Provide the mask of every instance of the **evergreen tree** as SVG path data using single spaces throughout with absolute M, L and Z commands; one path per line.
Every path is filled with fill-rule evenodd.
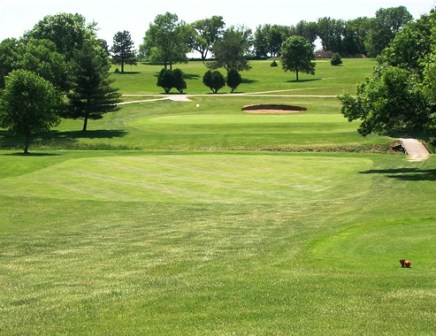
M 68 95 L 69 101 L 69 108 L 66 116 L 74 119 L 83 118 L 84 122 L 82 131 L 87 131 L 88 119 L 101 119 L 104 113 L 116 110 L 120 95 L 117 89 L 110 86 L 112 82 L 109 77 L 109 70 L 110 66 L 107 54 L 98 44 L 90 42 L 86 42 L 82 50 L 78 50 L 74 53 L 73 70 L 74 76 L 72 90 Z
M 123 32 L 118 32 L 114 35 L 113 40 L 113 45 L 111 50 L 112 54 L 112 60 L 114 64 L 121 64 L 121 73 L 124 73 L 124 65 L 126 64 L 133 65 L 137 65 L 136 51 L 134 47 L 134 42 L 132 41 L 130 33 L 127 31 L 121 31 Z

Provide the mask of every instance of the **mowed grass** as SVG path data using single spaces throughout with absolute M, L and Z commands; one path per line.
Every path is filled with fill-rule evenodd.
M 253 69 L 242 74 L 245 79 L 237 94 L 209 95 L 200 80 L 206 68 L 200 61 L 178 66 L 187 74 L 189 102 L 161 100 L 132 103 L 89 124 L 90 130 L 83 134 L 81 120 L 65 120 L 45 139 L 37 140 L 31 149 L 32 155 L 22 156 L 15 150 L 0 151 L 0 335 L 429 335 L 435 332 L 436 306 L 434 243 L 436 232 L 435 195 L 436 165 L 434 156 L 422 163 L 409 163 L 403 155 L 367 153 L 387 146 L 393 139 L 378 136 L 360 137 L 356 131 L 358 123 L 349 123 L 341 116 L 336 94 L 355 90 L 356 84 L 370 74 L 373 60 L 345 60 L 343 67 L 332 67 L 326 62 L 318 62 L 316 76 L 303 75 L 301 83 L 293 82 L 294 75 L 269 66 L 267 61 L 252 62 Z M 155 82 L 160 66 L 140 65 L 128 68 L 129 74 L 114 74 L 115 84 L 121 88 L 126 102 L 163 98 Z M 249 115 L 240 109 L 246 104 L 281 103 L 306 107 L 306 112 L 289 115 Z M 17 140 L 0 129 L 0 145 L 5 148 L 20 148 Z M 413 268 L 400 268 L 401 258 L 411 259 Z
M 347 147 L 351 149 L 375 145 L 385 145 L 392 141 L 388 137 L 374 136 L 362 137 L 357 132 L 358 122 L 349 123 L 339 112 L 340 106 L 336 98 L 298 98 L 276 97 L 270 99 L 263 97 L 229 96 L 208 96 L 190 97 L 191 101 L 186 102 L 168 101 L 152 101 L 122 106 L 120 111 L 106 115 L 104 119 L 90 122 L 88 133 L 80 132 L 82 121 L 64 121 L 53 134 L 53 138 L 37 146 L 74 149 L 91 148 L 126 148 L 158 151 L 173 150 L 242 150 L 270 149 L 277 150 L 311 150 L 327 146 L 332 150 Z M 260 104 L 265 102 L 296 105 L 306 107 L 306 112 L 289 115 L 252 115 L 241 110 L 243 106 L 251 104 Z
M 90 120 L 87 132 L 81 132 L 83 120 L 64 120 L 47 138 L 35 140 L 32 146 L 36 149 L 136 149 L 154 151 L 252 150 L 301 151 L 372 151 L 374 146 L 381 146 L 382 152 L 391 139 L 378 136 L 361 137 L 357 132 L 358 122 L 349 123 L 340 113 L 340 103 L 335 96 L 346 91 L 354 92 L 356 84 L 370 74 L 375 61 L 367 59 L 345 60 L 343 67 L 334 67 L 325 61 L 318 61 L 316 76 L 303 75 L 301 82 L 294 82 L 292 73 L 285 73 L 280 67 L 270 68 L 270 61 L 251 61 L 253 69 L 241 73 L 245 79 L 237 94 L 228 94 L 228 88 L 223 89 L 223 94 L 211 95 L 202 83 L 202 77 L 207 68 L 203 62 L 193 62 L 178 65 L 185 72 L 190 102 L 157 100 L 165 97 L 156 85 L 156 75 L 161 67 L 157 65 L 128 66 L 125 74 L 113 74 L 114 84 L 123 94 L 123 101 L 135 103 L 120 106 L 120 110 L 106 114 L 102 120 Z M 246 105 L 267 103 L 296 105 L 307 108 L 306 112 L 286 116 L 250 115 L 241 110 Z M 0 135 L 0 145 L 4 148 L 20 148 L 20 142 L 3 131 Z
M 434 258 L 436 165 L 433 158 L 423 163 L 409 163 L 400 156 L 368 154 L 203 153 L 155 154 L 134 151 L 62 151 L 27 157 L 0 153 L 0 312 L 0 335 L 108 335 L 220 335 L 383 334 L 394 335 L 431 334 L 434 330 L 436 262 Z M 402 269 L 398 261 L 401 257 L 412 260 L 412 269 Z
M 333 68 L 327 60 L 317 60 L 316 65 L 316 75 L 300 74 L 300 82 L 295 82 L 295 73 L 283 71 L 280 61 L 278 67 L 270 67 L 271 61 L 250 61 L 251 69 L 240 73 L 244 82 L 238 87 L 237 92 L 243 93 L 266 92 L 272 94 L 282 93 L 293 94 L 326 95 L 337 95 L 344 91 L 355 92 L 356 84 L 362 82 L 371 72 L 376 63 L 371 59 L 344 59 L 344 64 Z M 147 96 L 163 93 L 162 89 L 156 86 L 157 76 L 162 67 L 161 65 L 152 65 L 140 63 L 136 66 L 125 66 L 125 74 L 118 73 L 113 75 L 116 85 L 127 95 L 142 95 Z M 211 92 L 202 82 L 203 75 L 208 69 L 205 63 L 197 61 L 184 64 L 176 64 L 175 67 L 180 69 L 184 72 L 187 85 L 186 94 L 205 94 Z M 222 88 L 219 93 L 230 93 L 229 87 Z M 227 75 L 225 69 L 218 69 L 223 75 Z M 178 92 L 173 89 L 173 93 Z

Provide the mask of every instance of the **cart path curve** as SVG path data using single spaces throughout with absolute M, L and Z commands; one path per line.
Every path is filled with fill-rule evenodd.
M 415 139 L 405 138 L 401 138 L 403 139 L 400 139 L 401 144 L 409 158 L 409 161 L 417 162 L 426 160 L 428 159 L 430 155 L 428 150 L 427 149 L 419 140 Z

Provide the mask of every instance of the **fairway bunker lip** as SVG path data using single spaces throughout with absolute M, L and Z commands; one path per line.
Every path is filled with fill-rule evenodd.
M 305 107 L 297 106 L 282 104 L 256 104 L 252 105 L 246 105 L 241 109 L 247 113 L 258 114 L 291 114 L 296 113 L 303 112 L 307 110 Z

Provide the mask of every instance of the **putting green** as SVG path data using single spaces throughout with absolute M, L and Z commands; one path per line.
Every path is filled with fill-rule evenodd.
M 312 201 L 329 198 L 340 198 L 353 197 L 357 194 L 353 185 L 358 171 L 368 169 L 373 161 L 367 159 L 314 156 L 253 155 L 147 155 L 145 156 L 128 156 L 72 159 L 20 176 L 11 177 L 0 180 L 0 193 L 4 195 L 28 197 L 69 199 L 81 199 L 128 202 L 135 201 L 151 202 L 262 203 L 278 202 L 293 203 Z M 360 177 L 359 192 L 365 190 L 365 184 L 370 181 Z
M 303 114 L 281 115 L 251 115 L 243 113 L 245 114 L 225 114 L 203 115 L 195 114 L 179 115 L 161 116 L 150 118 L 137 119 L 128 123 L 133 126 L 138 126 L 149 123 L 165 124 L 192 125 L 223 124 L 265 124 L 288 123 L 348 123 L 341 114 Z

